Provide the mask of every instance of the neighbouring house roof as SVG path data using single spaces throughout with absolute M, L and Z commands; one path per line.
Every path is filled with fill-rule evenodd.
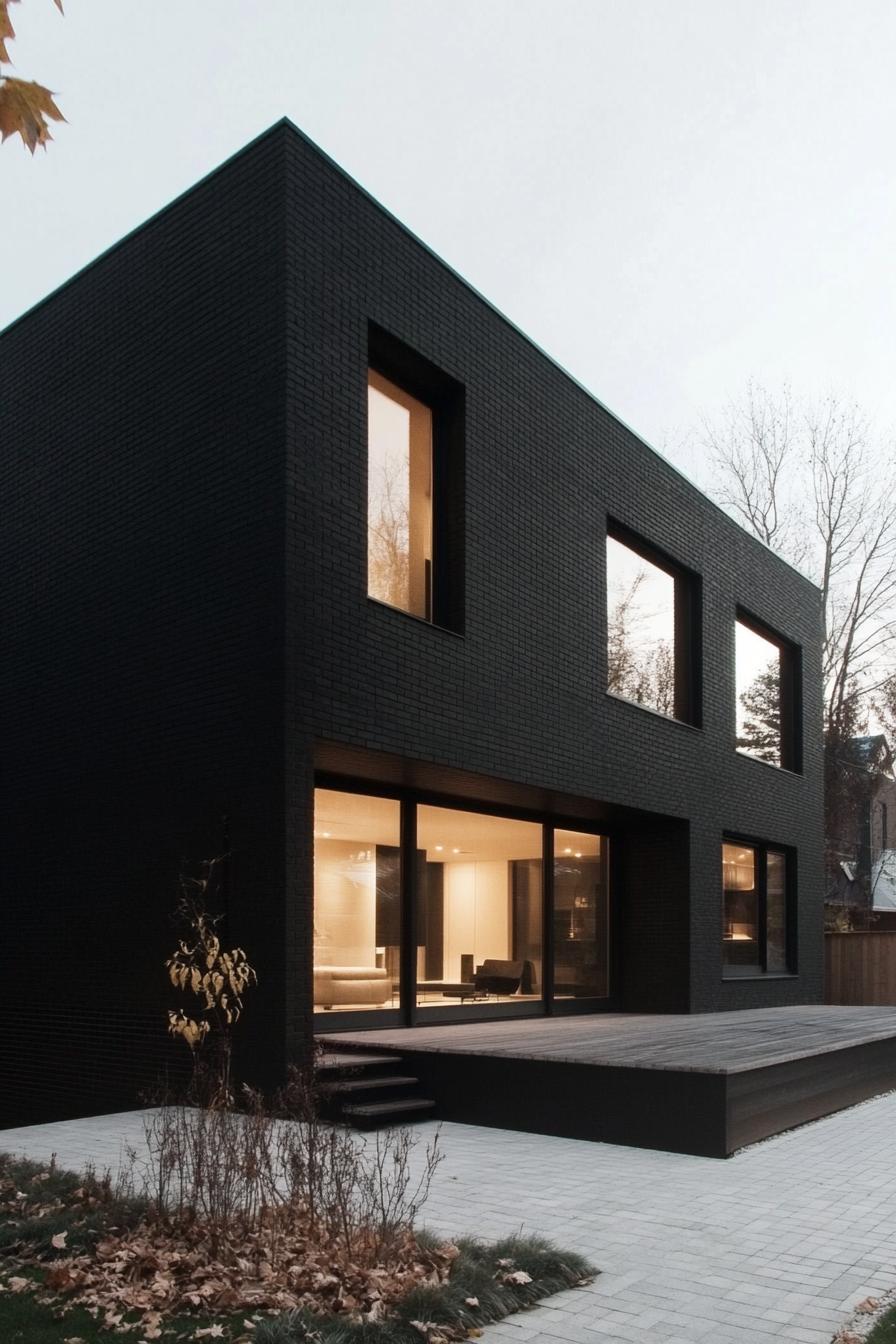
M 896 910 L 896 849 L 886 849 L 875 860 L 872 868 L 871 881 L 873 910 Z

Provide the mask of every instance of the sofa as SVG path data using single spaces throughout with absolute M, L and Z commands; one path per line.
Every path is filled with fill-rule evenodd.
M 335 1005 L 358 1004 L 369 1006 L 380 1006 L 390 999 L 392 992 L 391 978 L 385 968 L 349 966 L 323 966 L 314 968 L 313 979 L 314 1006 L 329 1009 Z

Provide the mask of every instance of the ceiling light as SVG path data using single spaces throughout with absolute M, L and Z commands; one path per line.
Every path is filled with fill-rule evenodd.
M 453 854 L 458 854 L 461 852 L 459 848 L 453 848 L 452 851 Z
M 443 845 L 439 845 L 434 846 L 435 850 L 435 851 L 440 852 L 444 849 Z

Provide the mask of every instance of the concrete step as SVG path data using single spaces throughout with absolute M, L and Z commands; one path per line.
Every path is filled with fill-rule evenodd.
M 382 1075 L 378 1076 L 363 1076 L 356 1078 L 339 1078 L 326 1081 L 321 1085 L 321 1089 L 328 1097 L 332 1097 L 382 1089 L 417 1086 L 419 1080 L 415 1077 L 396 1075 Z
M 364 1068 L 392 1066 L 402 1063 L 401 1056 L 369 1053 L 328 1052 L 321 1056 L 315 1063 L 316 1073 Z
M 387 1101 L 345 1104 L 342 1113 L 346 1118 L 356 1121 L 387 1121 L 411 1114 L 417 1115 L 434 1110 L 436 1104 L 432 1099 L 418 1098 L 398 1098 Z

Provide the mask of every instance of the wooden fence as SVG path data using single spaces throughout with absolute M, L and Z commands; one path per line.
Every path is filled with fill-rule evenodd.
M 831 1004 L 856 1005 L 896 1005 L 896 932 L 867 931 L 825 935 L 825 1002 Z

